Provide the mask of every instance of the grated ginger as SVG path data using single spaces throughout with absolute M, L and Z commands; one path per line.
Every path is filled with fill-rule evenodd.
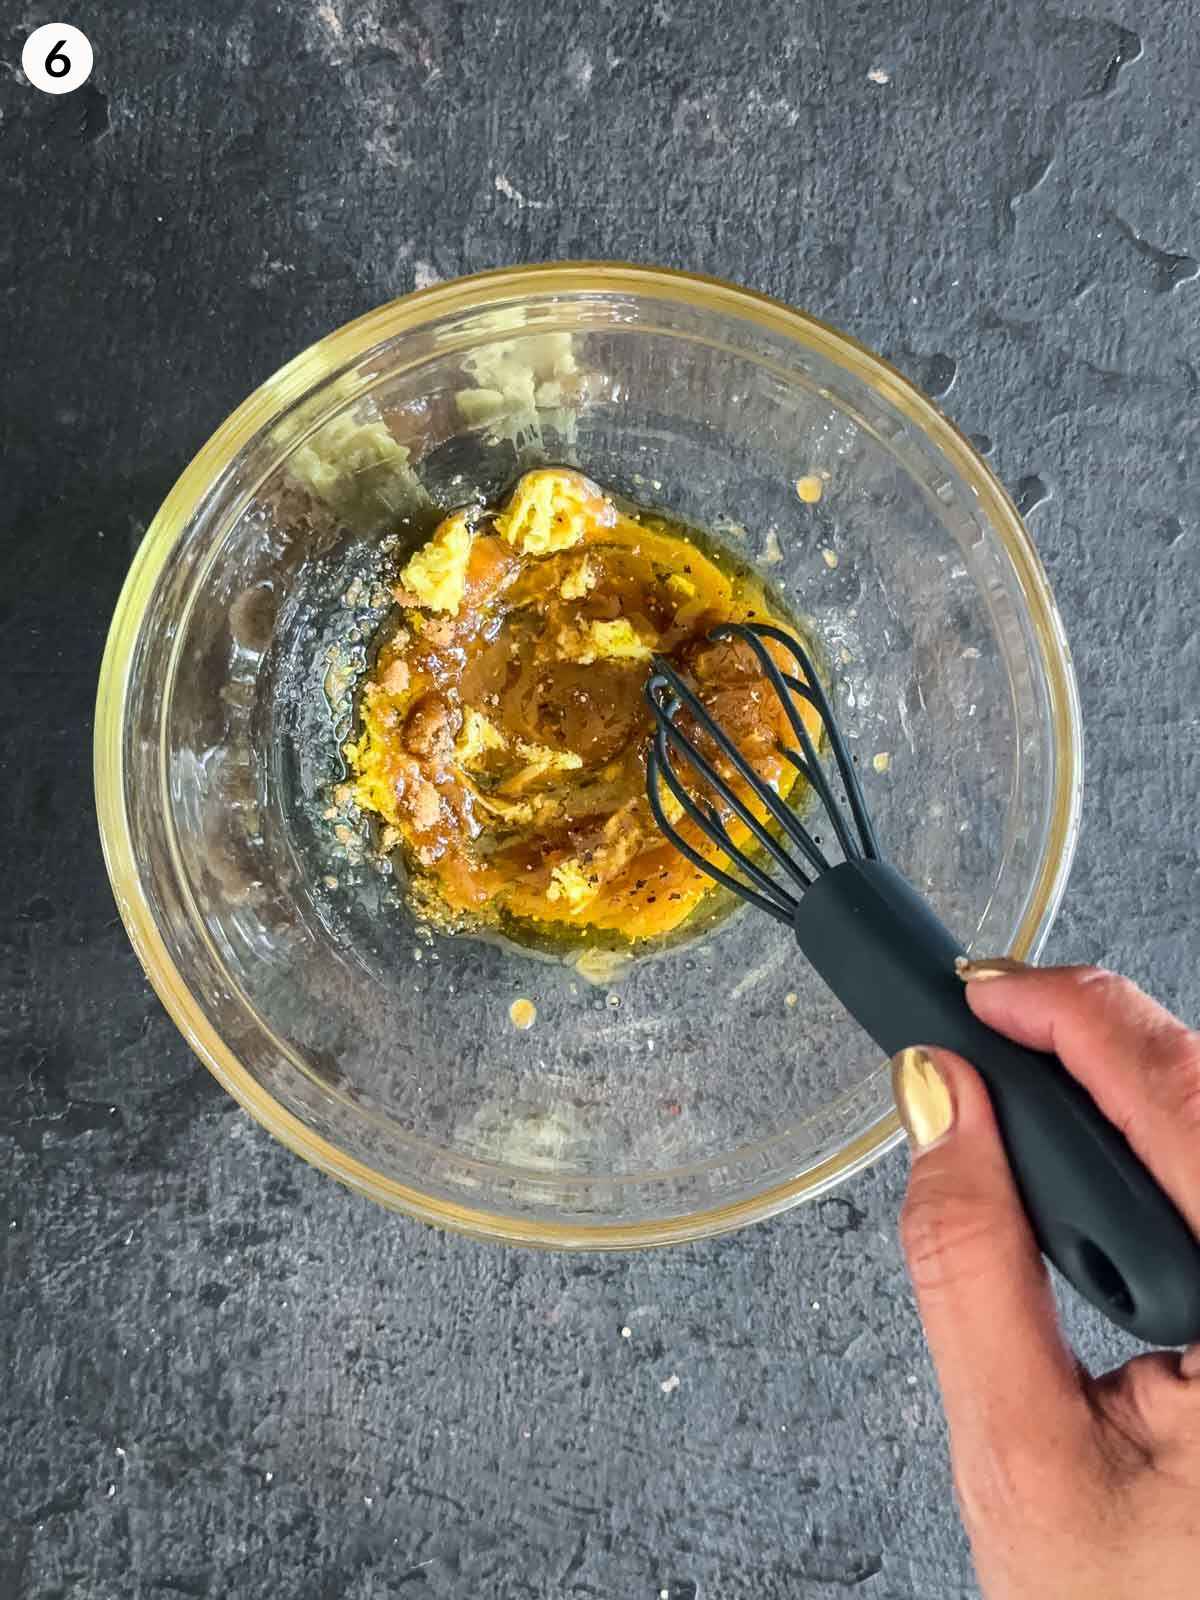
M 504 786 L 507 791 L 520 793 L 534 782 L 566 772 L 580 769 L 583 765 L 581 756 L 572 751 L 560 751 L 547 747 L 518 740 L 517 752 L 526 764 L 514 777 L 508 780 Z
M 595 876 L 589 877 L 578 860 L 567 860 L 555 866 L 551 872 L 550 883 L 546 891 L 546 898 L 553 902 L 564 901 L 572 914 L 582 910 L 594 899 L 599 891 L 599 885 Z
M 442 522 L 429 542 L 414 554 L 400 574 L 400 579 L 407 596 L 415 597 L 415 602 L 433 611 L 457 615 L 464 597 L 473 536 L 465 513 L 458 513 Z
M 495 527 L 507 543 L 527 555 L 547 555 L 575 546 L 589 530 L 612 525 L 616 520 L 616 509 L 595 484 L 579 473 L 561 469 L 540 469 L 526 474 L 519 482 L 505 509 L 495 517 Z
M 458 761 L 463 767 L 469 767 L 490 751 L 500 750 L 507 747 L 507 741 L 503 733 L 481 713 L 471 706 L 463 709 L 463 724 L 455 743 L 455 754 Z
M 626 660 L 634 662 L 650 661 L 654 651 L 640 636 L 627 619 L 619 618 L 612 621 L 591 621 L 561 632 L 559 642 L 567 658 L 584 665 L 600 660 Z
M 560 586 L 559 593 L 562 598 L 568 600 L 583 598 L 597 583 L 597 572 L 586 553 L 568 573 Z

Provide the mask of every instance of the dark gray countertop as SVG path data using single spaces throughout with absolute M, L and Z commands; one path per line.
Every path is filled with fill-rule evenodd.
M 149 991 L 112 907 L 92 821 L 89 736 L 98 654 L 128 560 L 164 492 L 210 429 L 273 368 L 329 328 L 415 285 L 500 263 L 555 257 L 624 257 L 716 272 L 802 305 L 892 356 L 973 434 L 1028 511 L 1076 653 L 1088 734 L 1086 831 L 1051 955 L 1108 959 L 1193 1018 L 1200 1010 L 1193 923 L 1200 740 L 1195 457 L 1200 413 L 1200 233 L 1196 166 L 1200 39 L 1193 6 L 1155 1 L 1091 15 L 1030 0 L 993 4 L 675 0 L 455 5 L 451 0 L 230 0 L 36 4 L 0 21 L 0 325 L 4 854 L 0 892 L 3 1447 L 0 1451 L 0 1596 L 97 1600 L 113 1597 L 655 1597 L 955 1600 L 975 1593 L 951 1498 L 939 1409 L 894 1238 L 906 1161 L 898 1154 L 830 1200 L 731 1238 L 648 1257 L 562 1258 L 483 1248 L 382 1213 L 305 1167 L 249 1122 L 197 1063 Z M 92 37 L 97 65 L 88 86 L 56 101 L 27 87 L 16 69 L 28 30 L 64 15 Z M 1102 1366 L 1123 1351 L 1087 1312 L 1067 1310 L 1087 1359 Z

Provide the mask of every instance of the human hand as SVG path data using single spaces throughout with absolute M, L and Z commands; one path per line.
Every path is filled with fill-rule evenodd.
M 1200 1348 L 1141 1355 L 1099 1380 L 1090 1377 L 1066 1345 L 1058 1326 L 1049 1278 L 1017 1196 L 985 1088 L 972 1067 L 948 1051 L 904 1052 L 893 1069 L 897 1102 L 910 1136 L 914 1162 L 900 1231 L 946 1409 L 957 1492 L 986 1600 L 1193 1600 L 1200 1591 Z M 1118 1128 L 1200 1236 L 1200 1037 L 1122 977 L 1088 968 L 1023 969 L 1006 962 L 973 962 L 966 970 L 968 1002 L 980 1020 L 1023 1045 L 1055 1053 Z

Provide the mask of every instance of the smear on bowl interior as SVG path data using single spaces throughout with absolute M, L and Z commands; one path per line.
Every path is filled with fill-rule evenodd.
M 456 510 L 403 565 L 393 589 L 397 607 L 360 695 L 356 734 L 345 747 L 358 807 L 378 819 L 381 849 L 403 852 L 411 895 L 423 915 L 446 930 L 499 927 L 519 939 L 522 929 L 583 949 L 601 932 L 634 942 L 661 938 L 679 928 L 713 892 L 711 882 L 660 836 L 645 797 L 645 753 L 652 721 L 643 697 L 652 656 L 668 657 L 767 782 L 786 795 L 799 780 L 780 747 L 795 740 L 748 647 L 707 639 L 719 622 L 773 619 L 795 629 L 751 572 L 721 564 L 677 523 L 620 505 L 580 472 L 541 468 L 522 477 L 501 505 Z M 749 831 L 730 814 L 724 818 L 736 843 L 747 843 Z

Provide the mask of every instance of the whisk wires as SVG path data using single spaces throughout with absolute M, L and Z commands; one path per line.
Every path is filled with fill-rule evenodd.
M 656 656 L 645 694 L 657 723 L 647 763 L 648 799 L 657 825 L 674 846 L 702 872 L 779 921 L 790 925 L 804 890 L 832 865 L 815 837 L 773 787 L 766 783 L 672 665 Z M 800 748 L 781 745 L 780 752 L 818 796 L 846 860 L 879 859 L 880 853 L 857 774 L 823 688 L 806 651 L 793 636 L 775 625 L 732 623 L 715 628 L 709 636 L 715 642 L 738 638 L 752 650 L 764 675 L 779 698 Z M 677 770 L 672 757 L 680 757 L 742 823 L 784 875 L 782 882 L 735 844 L 716 805 L 694 798 Z M 724 757 L 768 815 L 764 820 L 720 773 L 676 720 L 683 711 Z M 844 816 L 796 700 L 808 702 L 822 722 L 851 817 Z M 682 835 L 675 823 L 682 813 L 721 851 L 737 874 L 725 870 Z M 782 671 L 764 640 L 779 643 L 795 660 L 800 676 Z M 674 821 L 667 816 L 661 791 L 664 785 L 680 807 Z M 799 853 L 800 861 L 788 850 L 788 843 Z

